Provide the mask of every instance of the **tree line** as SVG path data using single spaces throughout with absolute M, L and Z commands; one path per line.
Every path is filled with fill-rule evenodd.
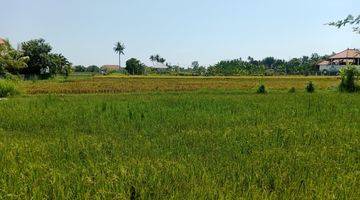
M 167 60 L 157 55 L 151 55 L 149 60 L 153 62 L 153 66 L 147 66 L 139 60 L 135 58 L 132 58 L 126 61 L 125 73 L 133 75 L 156 74 L 183 75 L 206 76 L 225 76 L 248 75 L 293 75 L 298 74 L 307 75 L 319 73 L 317 65 L 322 60 L 327 59 L 330 55 L 321 56 L 314 52 L 311 56 L 304 56 L 297 58 L 293 58 L 289 60 L 278 59 L 273 57 L 267 57 L 261 60 L 257 60 L 251 57 L 244 60 L 242 58 L 230 60 L 224 60 L 207 67 L 200 65 L 198 61 L 192 62 L 190 67 L 187 68 L 176 65 L 172 65 L 168 63 L 163 63 Z M 94 65 L 87 67 L 79 65 L 74 67 L 75 72 L 99 72 L 101 68 Z M 164 64 L 167 68 L 165 69 L 156 69 L 156 63 Z
M 134 75 L 158 74 L 200 76 L 225 76 L 248 75 L 284 75 L 301 74 L 306 75 L 319 73 L 317 65 L 321 60 L 327 59 L 330 55 L 325 55 L 321 56 L 314 52 L 312 55 L 286 60 L 269 57 L 259 60 L 249 57 L 245 59 L 240 58 L 231 60 L 224 60 L 212 65 L 206 67 L 200 65 L 198 61 L 192 62 L 191 67 L 186 68 L 166 63 L 166 59 L 162 57 L 158 54 L 149 56 L 149 60 L 153 63 L 152 67 L 147 66 L 138 59 L 132 58 L 126 61 L 126 66 L 124 70 L 119 69 L 114 71 Z M 67 76 L 71 71 L 80 72 L 85 72 L 98 73 L 104 71 L 100 67 L 93 65 L 86 67 L 79 65 L 73 67 L 67 58 L 60 54 L 52 52 L 52 46 L 43 39 L 35 39 L 20 44 L 18 49 L 14 49 L 7 40 L 4 44 L 0 46 L 0 77 L 8 73 L 15 74 L 21 74 L 27 77 L 37 76 L 41 78 L 48 78 L 57 74 L 61 74 Z M 119 56 L 119 67 L 121 63 L 121 57 L 124 53 L 125 47 L 122 43 L 118 42 L 114 45 L 114 50 Z M 166 68 L 157 69 L 155 63 L 163 64 Z
M 0 45 L 0 76 L 5 76 L 8 74 L 20 74 L 26 77 L 31 77 L 36 76 L 42 78 L 48 78 L 57 74 L 62 74 L 68 76 L 72 68 L 71 69 L 72 64 L 66 57 L 61 54 L 52 52 L 52 46 L 43 39 L 35 39 L 29 41 L 23 42 L 19 45 L 18 50 L 12 47 L 8 40 L 5 40 L 5 43 Z

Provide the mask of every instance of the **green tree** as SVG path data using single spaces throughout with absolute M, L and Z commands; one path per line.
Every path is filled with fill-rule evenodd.
M 163 63 L 167 62 L 165 61 L 167 60 L 161 57 L 158 61 L 158 62 L 163 64 Z
M 359 91 L 360 88 L 359 87 L 356 83 L 357 78 L 358 80 L 359 75 L 359 71 L 353 66 L 346 66 L 346 67 L 341 69 L 340 72 L 341 78 L 341 82 L 339 88 L 341 92 L 355 92 Z
M 117 42 L 114 47 L 115 48 L 113 48 L 115 52 L 119 55 L 119 71 L 121 67 L 121 54 L 124 55 L 125 45 L 120 42 Z
M 81 65 L 77 65 L 75 66 L 74 67 L 74 71 L 77 72 L 85 72 L 86 70 L 87 69 L 83 66 Z
M 126 68 L 125 68 L 129 74 L 134 75 L 139 75 L 144 74 L 145 66 L 144 64 L 143 64 L 138 60 L 134 58 L 132 58 L 126 61 Z
M 266 66 L 267 69 L 269 69 L 273 68 L 273 66 L 276 61 L 274 57 L 267 57 L 262 60 L 262 64 Z
M 71 67 L 72 64 L 68 61 L 68 59 L 61 54 L 49 54 L 49 58 L 50 74 L 62 74 L 66 76 L 70 74 L 66 73 L 69 72 L 69 69 L 67 68 Z
M 34 39 L 36 40 L 32 40 L 25 42 L 24 41 L 21 45 L 21 51 L 22 51 L 24 55 L 29 57 L 28 66 L 28 67 L 23 70 L 24 73 L 30 75 L 37 75 L 41 74 L 41 72 L 49 70 L 50 61 L 49 54 L 53 48 L 49 45 L 51 44 L 46 43 L 44 39 Z
M 194 69 L 199 68 L 199 66 L 200 66 L 198 61 L 194 61 L 191 63 L 191 67 Z
M 353 31 L 359 34 L 360 34 L 360 15 L 356 16 L 350 15 L 348 15 L 345 19 L 334 22 L 327 23 L 329 24 L 327 25 L 333 26 L 339 28 L 349 25 L 351 25 L 353 29 Z
M 154 64 L 154 62 L 161 63 L 165 63 L 166 61 L 167 60 L 163 58 L 158 54 L 154 55 L 152 55 L 151 54 L 150 59 Z
M 149 59 L 150 59 L 150 60 L 153 64 L 154 67 L 156 65 L 153 63 L 157 62 L 157 60 L 156 55 L 151 55 Z
M 98 73 L 100 70 L 101 69 L 97 66 L 95 65 L 91 65 L 87 67 L 86 70 L 87 72 Z
M 0 44 L 0 75 L 6 73 L 6 72 L 13 73 L 19 73 L 21 69 L 23 69 L 27 67 L 27 62 L 29 61 L 29 57 L 28 56 L 24 56 L 22 52 L 15 50 L 6 39 L 5 44 Z

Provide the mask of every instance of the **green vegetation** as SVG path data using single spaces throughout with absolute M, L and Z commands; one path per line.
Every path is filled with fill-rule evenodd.
M 61 54 L 51 53 L 52 49 L 50 44 L 46 43 L 44 39 L 36 39 L 21 43 L 21 47 L 20 52 L 29 57 L 29 61 L 27 63 L 27 67 L 23 69 L 22 73 L 29 77 L 30 76 L 38 76 L 41 78 L 48 78 L 57 74 L 62 74 L 66 76 L 69 75 L 71 63 Z
M 290 95 L 286 92 L 277 91 L 263 96 L 241 90 L 205 90 L 196 92 L 150 93 L 135 93 L 112 95 L 45 95 L 13 98 L 0 102 L 0 198 L 25 199 L 55 199 L 95 198 L 120 199 L 128 199 L 133 196 L 143 199 L 202 199 L 233 198 L 309 199 L 313 198 L 326 199 L 356 199 L 360 194 L 358 189 L 360 177 L 359 155 L 360 123 L 359 114 L 360 96 L 323 91 L 309 96 L 301 92 Z
M 166 59 L 163 58 L 158 54 L 155 55 L 151 55 L 149 59 L 150 59 L 151 63 L 152 61 L 154 65 L 155 62 L 159 63 L 163 63 L 162 64 L 166 62 Z
M 6 97 L 18 94 L 19 93 L 14 84 L 8 81 L 2 80 L 0 80 L 0 98 Z
M 259 94 L 263 94 L 267 93 L 266 90 L 265 85 L 261 84 L 257 90 L 258 95 Z
M 155 74 L 185 76 L 246 76 L 250 75 L 254 76 L 265 75 L 269 76 L 278 75 L 311 75 L 320 74 L 317 64 L 322 60 L 325 60 L 330 56 L 326 55 L 321 56 L 314 52 L 311 56 L 303 56 L 299 58 L 293 58 L 289 60 L 278 59 L 273 57 L 265 57 L 264 59 L 256 60 L 249 56 L 247 60 L 240 59 L 223 60 L 213 65 L 207 66 L 201 66 L 198 61 L 192 62 L 191 67 L 186 68 L 166 63 L 166 59 L 157 54 L 149 57 L 155 66 L 155 62 L 166 66 L 167 68 L 159 70 L 146 66 L 135 58 L 128 60 L 131 66 L 126 66 L 126 70 L 121 69 L 121 55 L 124 55 L 125 45 L 118 41 L 112 49 L 119 55 L 119 69 L 116 70 L 117 73 L 134 75 L 147 74 Z M 52 53 L 52 46 L 43 39 L 36 39 L 21 43 L 20 50 L 15 50 L 11 47 L 6 48 L 12 50 L 5 54 L 1 48 L 5 48 L 9 44 L 5 45 L 1 45 L 0 50 L 0 76 L 5 73 L 20 74 L 29 79 L 46 79 L 58 75 L 69 76 L 70 72 L 87 72 L 100 73 L 99 67 L 92 65 L 86 68 L 80 65 L 73 66 L 68 59 L 61 54 Z M 6 57 L 2 55 L 11 55 Z M 103 74 L 112 74 L 108 72 Z
M 295 87 L 291 87 L 289 91 L 289 93 L 295 93 L 296 92 L 296 88 Z
M 134 75 L 143 75 L 145 71 L 145 65 L 135 58 L 130 58 L 132 59 L 127 60 L 126 64 L 126 68 L 125 68 L 129 74 Z
M 0 78 L 8 73 L 15 73 L 13 74 L 19 73 L 22 69 L 27 67 L 27 62 L 29 61 L 29 57 L 25 56 L 24 55 L 23 53 L 16 50 L 10 45 L 9 41 L 5 41 L 5 44 L 1 44 L 0 47 Z
M 306 86 L 306 90 L 308 93 L 312 93 L 315 92 L 315 86 L 312 81 L 309 81 L 307 85 Z
M 358 78 L 359 74 L 358 69 L 352 66 L 348 66 L 340 70 L 341 80 L 341 82 L 339 88 L 341 92 L 353 92 L 360 91 L 360 89 L 358 85 L 357 86 L 356 81 Z

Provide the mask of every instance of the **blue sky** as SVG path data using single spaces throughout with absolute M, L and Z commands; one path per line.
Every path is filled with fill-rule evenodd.
M 338 30 L 324 25 L 324 23 L 345 17 L 349 14 L 360 14 L 360 8 L 356 0 L 225 0 L 95 0 L 4 0 L 1 3 L 2 10 L 0 14 L 0 37 L 8 38 L 15 45 L 20 42 L 36 38 L 43 38 L 53 46 L 55 52 L 61 52 L 75 64 L 90 65 L 117 64 L 117 58 L 112 49 L 115 42 L 120 41 L 126 44 L 126 54 L 123 60 L 133 57 L 140 59 L 144 63 L 149 64 L 149 55 L 157 53 L 166 58 L 169 63 L 189 66 L 192 61 L 197 60 L 203 65 L 214 64 L 220 60 L 251 56 L 258 59 L 267 56 L 272 56 L 285 59 L 307 55 L 316 52 L 320 54 L 327 54 L 349 48 L 360 48 L 360 35 L 356 35 L 348 28 Z

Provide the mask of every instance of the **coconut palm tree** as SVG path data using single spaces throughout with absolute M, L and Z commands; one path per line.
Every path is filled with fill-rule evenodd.
M 117 42 L 114 47 L 115 48 L 113 48 L 116 53 L 119 54 L 119 70 L 121 66 L 121 54 L 123 54 L 124 56 L 125 45 L 120 42 Z
M 150 59 L 151 62 L 152 60 L 153 66 L 155 66 L 154 62 L 157 61 L 156 56 L 155 55 L 151 55 L 149 59 Z

